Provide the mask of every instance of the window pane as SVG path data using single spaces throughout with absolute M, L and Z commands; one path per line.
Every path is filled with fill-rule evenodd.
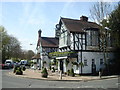
M 87 64 L 87 60 L 85 58 L 84 62 L 84 66 L 89 66 Z
M 100 59 L 100 65 L 104 64 L 103 63 L 103 59 Z

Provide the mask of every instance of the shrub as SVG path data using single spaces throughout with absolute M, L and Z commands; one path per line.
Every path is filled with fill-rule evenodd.
M 13 70 L 13 73 L 16 73 L 17 67 L 16 65 Z
M 68 77 L 70 74 L 70 70 L 68 70 L 67 73 Z
M 75 75 L 73 68 L 70 70 L 70 76 L 74 77 Z
M 21 67 L 17 67 L 17 69 L 15 73 L 17 74 L 15 75 L 23 75 L 23 71 L 22 71 Z
M 21 67 L 19 65 L 15 65 L 13 69 L 13 73 L 16 73 L 16 69 L 17 70 Z
M 35 64 L 37 64 L 37 62 L 32 62 Z
M 16 70 L 16 75 L 23 75 L 23 71 L 22 70 L 20 71 L 21 70 Z
M 20 66 L 15 66 L 13 72 L 14 73 L 17 75 L 23 75 L 23 72 Z
M 22 70 L 25 71 L 26 69 L 25 65 L 24 67 L 23 65 Z
M 47 78 L 48 74 L 47 69 L 45 67 L 42 72 L 40 73 L 42 73 L 42 77 Z
M 67 72 L 64 72 L 65 75 L 67 75 Z

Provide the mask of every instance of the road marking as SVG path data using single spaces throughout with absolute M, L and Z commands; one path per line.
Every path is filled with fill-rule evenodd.
M 84 88 L 93 88 L 93 86 L 84 86 Z
M 64 87 L 58 87 L 61 88 L 66 88 Z

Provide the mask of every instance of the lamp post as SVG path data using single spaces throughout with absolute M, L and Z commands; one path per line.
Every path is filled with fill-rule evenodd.
M 31 46 L 35 46 L 35 44 L 30 43 L 29 45 Z M 36 54 L 36 50 L 37 49 L 33 50 Z
M 38 63 L 38 61 L 36 57 L 36 49 L 32 51 L 34 51 L 34 59 L 32 58 L 34 62 L 36 62 L 36 64 L 35 64 L 35 68 L 37 68 L 37 63 Z M 30 43 L 29 45 L 31 46 L 34 46 L 35 44 Z M 34 60 L 35 59 L 35 60 Z

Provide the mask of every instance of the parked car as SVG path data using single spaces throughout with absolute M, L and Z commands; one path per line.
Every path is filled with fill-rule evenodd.
M 7 64 L 0 64 L 0 69 L 9 69 L 9 65 Z
M 8 68 L 13 68 L 14 66 L 14 62 L 11 60 L 6 60 L 5 63 L 6 64 L 10 67 Z
M 27 60 L 21 60 L 19 63 L 19 65 L 23 65 L 28 66 L 29 64 Z
M 15 66 L 19 66 L 21 65 L 17 62 L 14 62 L 14 68 Z

